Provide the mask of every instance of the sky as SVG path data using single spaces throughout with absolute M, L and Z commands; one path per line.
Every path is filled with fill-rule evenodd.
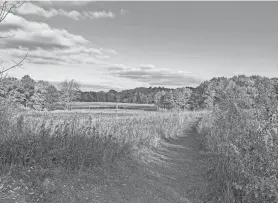
M 240 74 L 251 75 L 260 75 L 270 77 L 278 77 L 278 11 L 278 2 L 162 2 L 94 2 L 86 1 L 56 2 L 45 1 L 41 2 L 27 2 L 7 15 L 6 19 L 0 23 L 0 38 L 0 42 L 1 66 L 5 69 L 15 62 L 20 60 L 28 53 L 22 67 L 11 70 L 9 76 L 20 78 L 25 75 L 29 75 L 36 80 L 45 80 L 56 83 L 65 80 L 73 79 L 79 82 L 84 90 L 96 91 L 113 89 L 118 90 L 129 89 L 137 87 L 161 86 L 173 88 L 188 86 L 196 86 L 205 80 L 221 76 L 229 77 Z

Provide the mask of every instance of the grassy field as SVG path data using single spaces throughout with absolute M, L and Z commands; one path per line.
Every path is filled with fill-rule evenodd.
M 36 111 L 28 111 L 22 114 L 26 117 L 42 117 L 55 118 L 59 118 L 86 117 L 93 115 L 95 117 L 102 116 L 100 117 L 112 118 L 116 118 L 130 116 L 143 115 L 144 111 L 140 110 L 135 110 L 117 109 L 119 110 L 113 109 L 77 109 L 73 110 L 69 110 L 71 111 L 63 110 L 57 110 L 48 112 Z M 145 112 L 146 113 L 156 113 L 154 112 Z
M 196 117 L 200 113 L 178 112 L 164 112 L 126 111 L 122 110 L 117 113 L 113 110 L 96 111 L 86 111 L 82 110 L 76 111 L 32 112 L 24 112 L 19 115 L 9 117 L 11 109 L 2 105 L 0 130 L 4 133 L 0 140 L 0 168 L 1 174 L 0 179 L 1 189 L 0 197 L 7 202 L 13 199 L 24 202 L 97 202 L 97 197 L 105 188 L 111 178 L 118 172 L 125 170 L 122 166 L 140 162 L 140 154 L 148 153 L 149 149 L 157 147 L 162 139 L 177 135 L 183 128 L 188 119 Z
M 144 104 L 126 103 L 122 103 L 104 102 L 73 102 L 71 105 L 72 109 L 114 109 L 118 108 L 119 109 L 136 110 L 155 111 L 157 110 L 157 106 L 153 104 Z

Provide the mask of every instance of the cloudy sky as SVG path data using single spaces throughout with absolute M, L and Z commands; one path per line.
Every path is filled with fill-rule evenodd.
M 162 86 L 170 87 L 191 86 L 196 86 L 202 81 L 217 76 L 231 76 L 236 74 L 257 75 L 262 75 L 270 77 L 278 77 L 278 28 L 277 24 L 278 16 L 278 2 L 79 2 L 44 2 L 27 3 L 15 10 L 0 25 L 0 37 L 12 36 L 0 39 L 0 51 L 3 67 L 7 67 L 15 61 L 20 60 L 28 51 L 28 56 L 22 68 L 15 69 L 9 72 L 9 76 L 20 77 L 27 74 L 37 80 L 45 80 L 57 82 L 67 79 L 74 79 L 80 82 L 85 90 L 107 90 L 112 88 L 118 90 L 137 87 Z

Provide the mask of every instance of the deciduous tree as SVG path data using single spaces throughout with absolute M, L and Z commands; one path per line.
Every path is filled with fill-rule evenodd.
M 59 87 L 60 89 L 61 94 L 60 101 L 65 105 L 65 109 L 70 110 L 71 110 L 71 105 L 72 101 L 74 101 L 77 97 L 78 96 L 77 93 L 79 90 L 80 84 L 73 80 L 67 81 L 69 80 L 66 80 L 62 82 Z

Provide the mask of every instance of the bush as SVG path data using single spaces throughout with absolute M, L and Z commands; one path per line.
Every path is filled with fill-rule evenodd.
M 214 153 L 214 168 L 210 170 L 211 186 L 214 199 L 212 197 L 212 202 L 278 202 L 278 126 L 277 111 L 270 112 L 267 119 L 264 115 L 267 113 L 260 109 L 246 110 L 237 106 L 237 100 L 225 100 L 213 109 L 213 113 L 206 115 L 199 127 L 206 133 L 205 142 L 208 150 Z

